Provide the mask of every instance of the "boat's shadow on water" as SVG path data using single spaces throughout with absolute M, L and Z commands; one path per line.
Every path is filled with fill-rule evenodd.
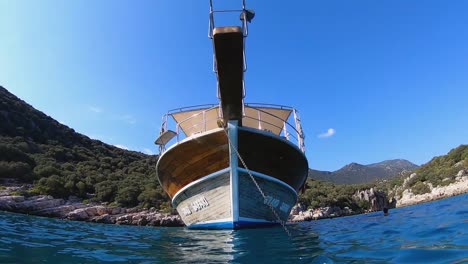
M 188 229 L 180 230 L 168 241 L 166 246 L 173 249 L 167 253 L 168 260 L 179 262 L 193 262 L 197 263 L 208 262 L 254 263 L 259 261 L 271 263 L 294 263 L 299 262 L 310 263 L 315 261 L 322 254 L 324 250 L 320 248 L 320 243 L 318 235 L 311 230 L 309 225 L 294 224 L 287 227 L 291 235 L 290 237 L 283 228 L 279 226 L 253 229 L 233 230 L 192 230 Z

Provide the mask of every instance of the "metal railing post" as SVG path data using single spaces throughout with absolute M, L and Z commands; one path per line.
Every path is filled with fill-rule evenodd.
M 209 29 L 208 36 L 211 40 L 213 37 L 214 20 L 213 15 L 213 5 L 212 0 L 210 0 L 210 4 L 209 21 Z
M 296 109 L 293 109 L 293 113 L 295 122 L 296 130 L 298 140 L 298 144 L 301 149 L 302 149 L 302 136 L 299 130 L 300 129 L 300 125 L 298 125 L 298 120 L 297 116 Z
M 261 122 L 261 115 L 259 110 L 257 110 L 257 115 L 259 123 L 258 128 L 260 131 L 262 129 Z
M 207 110 L 203 111 L 203 132 L 206 132 L 206 111 Z
M 285 136 L 285 137 L 289 142 L 289 135 L 287 129 L 287 123 L 285 122 L 283 122 L 283 132 Z

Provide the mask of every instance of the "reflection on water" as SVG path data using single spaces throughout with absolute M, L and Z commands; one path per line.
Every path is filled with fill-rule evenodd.
M 227 262 L 234 261 L 244 263 L 251 263 L 260 259 L 267 260 L 273 260 L 281 263 L 295 261 L 305 261 L 310 262 L 313 258 L 321 253 L 318 236 L 310 230 L 306 230 L 299 225 L 290 225 L 289 228 L 292 234 L 292 238 L 288 238 L 287 234 L 280 227 L 231 231 L 207 231 L 185 230 L 179 233 L 178 237 L 184 242 L 178 245 L 182 252 L 173 260 L 180 260 L 200 262 L 218 260 L 216 261 Z
M 319 248 L 320 241 L 317 234 L 313 232 L 310 225 L 288 225 L 293 237 L 289 238 L 282 228 L 278 227 L 230 231 L 231 230 L 189 230 L 185 228 L 163 228 L 105 225 L 75 222 L 7 213 L 0 213 L 0 234 L 2 238 L 0 242 L 0 263 L 18 263 L 61 262 L 66 263 L 103 262 L 165 263 L 169 262 L 190 263 L 217 262 L 223 263 L 232 262 L 250 263 L 262 259 L 280 263 L 289 262 L 309 262 L 324 251 Z
M 305 230 L 298 225 L 294 225 L 289 227 L 293 235 L 290 239 L 280 227 L 231 231 L 223 230 L 216 231 L 208 230 L 168 229 L 170 236 L 158 242 L 158 247 L 166 250 L 160 251 L 153 251 L 160 261 L 181 262 L 194 262 L 198 263 L 209 262 L 219 262 L 226 263 L 230 262 L 251 263 L 260 259 L 269 260 L 280 263 L 289 262 L 304 261 L 309 262 L 322 252 L 319 246 L 319 240 L 317 235 L 309 231 Z
M 350 263 L 386 263 L 390 262 L 405 263 L 425 262 L 454 263 L 468 262 L 468 194 L 440 201 L 391 211 L 387 218 L 380 213 L 287 225 L 292 235 L 290 239 L 281 227 L 232 231 L 190 230 L 183 228 L 163 228 L 107 225 L 67 221 L 0 212 L 0 263 L 85 263 L 108 262 L 135 263 Z
M 222 262 L 228 262 L 233 259 L 234 245 L 234 231 L 221 230 L 219 231 L 214 231 L 179 229 L 171 235 L 170 239 L 161 242 L 160 244 L 168 250 L 164 253 L 167 261 L 192 262 L 200 263 L 205 262 L 208 260 L 214 260 Z

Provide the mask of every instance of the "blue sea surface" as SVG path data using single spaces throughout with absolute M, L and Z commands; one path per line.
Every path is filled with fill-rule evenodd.
M 107 225 L 51 219 L 25 215 L 0 212 L 0 263 L 101 263 L 105 262 L 122 263 L 468 263 L 468 194 L 404 208 L 390 210 L 390 216 L 385 216 L 380 212 L 363 215 L 292 224 L 287 226 L 291 233 L 291 237 L 280 227 L 231 231 L 221 231 L 189 230 L 185 228 L 167 228 Z

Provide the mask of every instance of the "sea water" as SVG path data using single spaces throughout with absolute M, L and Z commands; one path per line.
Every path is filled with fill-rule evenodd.
M 468 263 L 468 194 L 405 208 L 390 210 L 389 216 L 384 216 L 382 212 L 286 225 L 291 237 L 280 227 L 232 231 L 190 230 L 183 228 L 140 227 L 96 224 L 44 218 L 25 215 L 0 212 L 0 263 L 102 263 L 106 262 L 121 263 Z

